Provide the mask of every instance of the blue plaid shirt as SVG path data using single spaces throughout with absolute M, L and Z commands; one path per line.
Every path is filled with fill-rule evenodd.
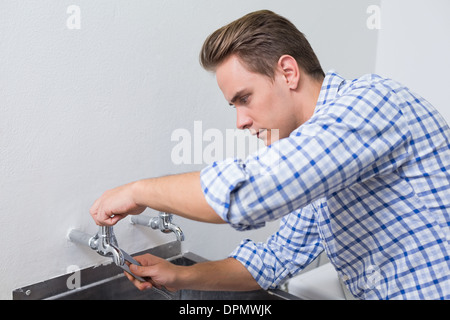
M 299 272 L 324 250 L 343 281 L 354 296 L 361 299 L 450 299 L 450 264 L 449 260 L 450 220 L 450 129 L 438 112 L 425 100 L 398 83 L 375 75 L 367 75 L 352 81 L 346 80 L 334 72 L 329 72 L 325 77 L 313 116 L 286 138 L 278 141 L 245 159 L 229 159 L 214 163 L 201 171 L 202 187 L 207 201 L 223 219 L 239 230 L 261 227 L 265 222 L 282 217 L 279 231 L 268 239 L 267 243 L 256 243 L 246 240 L 230 255 L 243 263 L 263 289 L 274 288 Z

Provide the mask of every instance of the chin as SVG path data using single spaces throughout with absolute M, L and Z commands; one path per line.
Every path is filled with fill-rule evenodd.
M 262 137 L 259 138 L 263 141 L 266 146 L 268 146 L 279 140 L 283 138 L 284 137 L 280 136 L 280 132 L 279 129 L 271 129 L 267 131 L 267 133 Z

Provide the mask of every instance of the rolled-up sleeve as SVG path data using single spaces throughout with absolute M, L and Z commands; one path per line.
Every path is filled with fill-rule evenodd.
M 250 240 L 243 240 L 240 245 L 229 256 L 239 261 L 244 265 L 261 287 L 266 290 L 276 288 L 288 279 L 300 272 L 305 267 L 311 263 L 323 250 L 317 227 L 313 206 L 308 206 L 300 210 L 293 212 L 286 216 L 281 220 L 278 232 L 271 236 L 266 243 L 256 243 Z
M 206 200 L 221 218 L 230 224 L 236 229 L 241 231 L 263 227 L 266 221 L 270 221 L 281 217 L 281 215 L 275 216 L 271 214 L 270 204 L 263 204 L 263 194 L 267 197 L 267 189 L 273 186 L 273 179 L 278 172 L 280 159 L 278 149 L 271 146 L 250 156 L 244 161 L 240 159 L 227 159 L 223 161 L 216 162 L 202 170 L 201 175 L 201 183 Z M 255 214 L 256 205 L 258 202 L 263 205 L 264 217 L 263 219 L 260 214 Z M 262 189 L 258 186 L 261 182 L 265 184 Z M 262 181 L 263 176 L 267 177 L 266 182 Z M 241 197 L 247 199 L 242 202 Z M 286 214 L 292 210 L 283 212 Z M 285 201 L 289 200 L 286 196 Z
M 231 202 L 232 194 L 235 189 L 239 189 L 240 185 L 250 178 L 246 170 L 246 166 L 241 159 L 226 159 L 225 161 L 215 162 L 201 171 L 201 184 L 206 199 L 209 204 L 222 219 L 232 225 L 235 229 L 240 230 L 254 229 L 265 225 L 264 222 L 258 224 L 250 223 L 250 221 L 244 223 L 235 219 L 229 215 Z

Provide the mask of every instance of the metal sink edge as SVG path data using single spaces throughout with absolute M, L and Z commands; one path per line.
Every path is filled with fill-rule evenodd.
M 168 300 L 167 295 L 161 294 L 154 290 L 147 292 L 141 292 L 131 285 L 124 275 L 121 269 L 112 264 L 91 267 L 76 271 L 80 281 L 80 287 L 69 289 L 68 284 L 75 275 L 75 272 L 57 277 L 17 289 L 12 292 L 13 300 L 128 300 Z M 300 298 L 278 289 L 266 291 L 262 290 L 240 292 L 181 290 L 173 294 L 173 300 L 296 300 Z M 134 254 L 139 255 L 150 253 L 181 265 L 190 265 L 208 260 L 192 252 L 181 253 L 181 245 L 178 240 Z

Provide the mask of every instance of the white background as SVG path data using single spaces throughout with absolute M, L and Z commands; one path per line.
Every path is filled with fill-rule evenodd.
M 66 240 L 68 230 L 75 227 L 93 235 L 97 229 L 88 212 L 91 205 L 105 190 L 138 179 L 201 169 L 204 165 L 174 165 L 169 157 L 175 143 L 170 140 L 171 133 L 178 128 L 193 130 L 194 121 L 202 121 L 203 129 L 216 128 L 223 130 L 234 128 L 235 115 L 224 99 L 212 75 L 199 66 L 198 53 L 206 36 L 223 25 L 249 12 L 261 9 L 270 9 L 288 18 L 307 36 L 326 70 L 333 68 L 349 79 L 373 71 L 394 78 L 410 86 L 430 101 L 450 120 L 450 113 L 445 98 L 450 84 L 447 75 L 450 71 L 449 19 L 450 3 L 445 0 L 419 1 L 401 0 L 377 1 L 346 0 L 296 1 L 236 1 L 201 0 L 191 1 L 160 0 L 144 1 L 109 0 L 93 1 L 0 1 L 0 253 L 0 299 L 10 299 L 13 289 L 64 274 L 68 266 L 77 265 L 82 268 L 106 261 L 88 248 L 81 248 Z M 240 233 L 225 225 L 207 225 L 175 217 L 174 221 L 183 228 L 186 238 L 182 248 L 210 259 L 221 259 L 234 249 L 243 237 L 262 241 L 278 228 L 276 222 L 257 232 Z M 127 219 L 114 227 L 121 247 L 132 253 L 174 240 L 174 235 L 130 225 Z M 366 26 L 368 5 L 379 5 L 381 9 L 381 30 L 370 30 Z M 72 4 L 81 8 L 81 29 L 67 29 L 67 9 Z M 145 214 L 157 214 L 149 210 Z

